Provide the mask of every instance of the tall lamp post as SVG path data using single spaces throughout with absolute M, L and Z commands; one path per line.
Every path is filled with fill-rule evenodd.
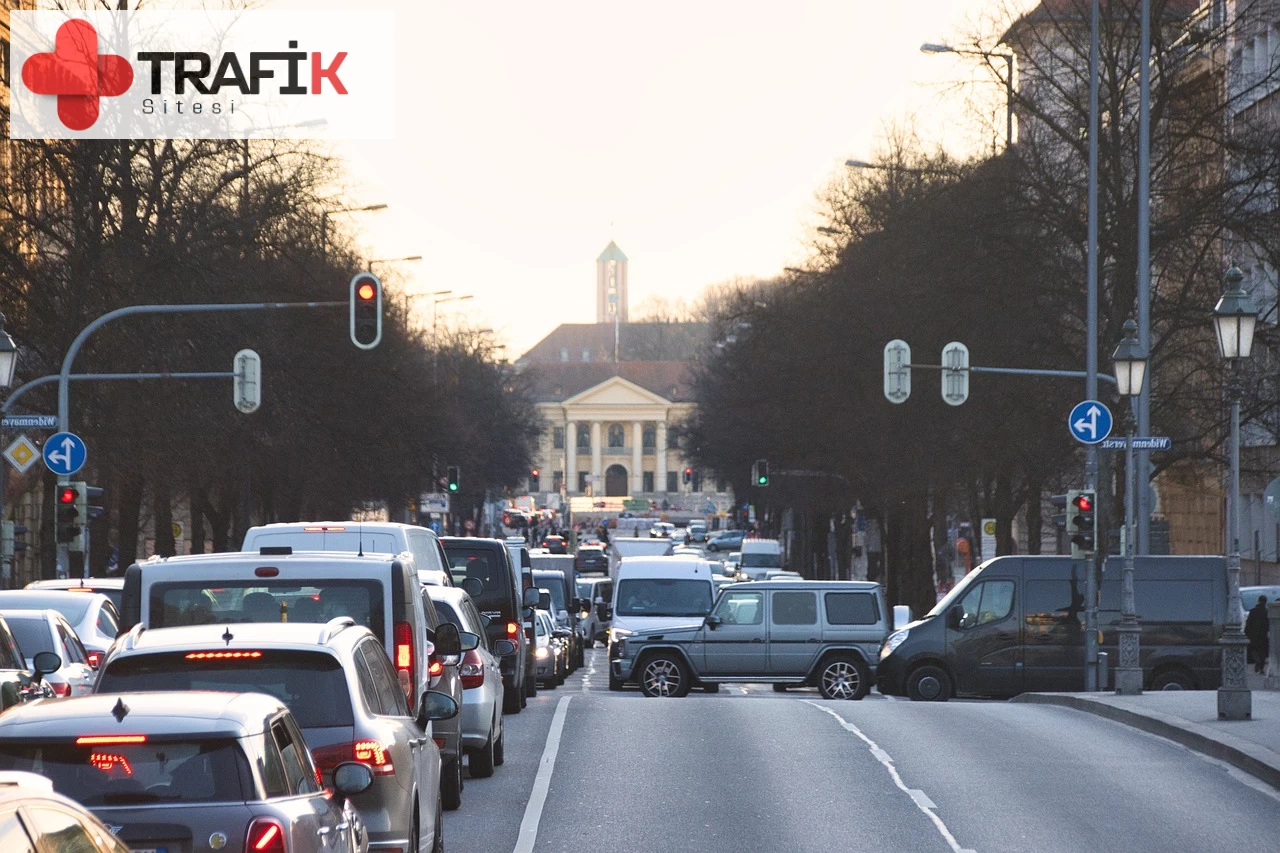
M 1003 59 L 1006 63 L 1007 69 L 1005 77 L 1006 99 L 1006 152 L 1014 145 L 1014 130 L 1013 126 L 1014 106 L 1014 70 L 1015 56 L 1011 53 L 1003 53 L 986 51 L 974 49 L 961 49 L 945 44 L 926 43 L 921 45 L 920 49 L 922 53 L 935 54 L 949 53 L 960 55 L 978 56 L 989 59 Z
M 1242 720 L 1251 718 L 1251 694 L 1246 682 L 1247 644 L 1239 618 L 1241 612 L 1239 528 L 1240 361 L 1250 357 L 1257 318 L 1256 307 L 1242 285 L 1244 275 L 1234 262 L 1225 275 L 1226 289 L 1214 309 L 1213 318 L 1220 356 L 1230 364 L 1225 388 L 1231 408 L 1230 445 L 1230 485 L 1227 497 L 1226 530 L 1228 541 L 1227 568 L 1228 582 L 1227 625 L 1220 640 L 1223 649 L 1221 685 L 1217 693 L 1219 719 Z
M 1134 539 L 1136 479 L 1134 475 L 1134 452 L 1133 448 L 1135 424 L 1133 402 L 1141 393 L 1144 386 L 1148 357 L 1137 336 L 1138 328 L 1134 319 L 1128 319 L 1123 326 L 1124 337 L 1114 352 L 1112 358 L 1118 392 L 1122 399 L 1123 419 L 1126 436 L 1125 495 L 1125 543 L 1122 576 L 1121 621 L 1118 627 L 1119 639 L 1119 659 L 1115 677 L 1116 693 L 1120 695 L 1140 695 L 1143 688 L 1143 673 L 1140 661 L 1140 626 L 1137 619 L 1134 592 Z
M 10 335 L 5 331 L 4 326 L 6 319 L 3 314 L 0 314 L 0 388 L 11 388 L 15 376 L 18 352 L 18 348 Z

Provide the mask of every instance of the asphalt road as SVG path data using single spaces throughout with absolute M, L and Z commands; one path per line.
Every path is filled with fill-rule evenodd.
M 808 689 L 779 695 L 760 685 L 671 700 L 645 699 L 637 691 L 607 692 L 603 651 L 589 651 L 589 664 L 556 691 L 541 690 L 521 715 L 507 718 L 507 763 L 489 780 L 467 780 L 462 809 L 446 815 L 447 850 L 526 853 L 629 851 L 905 851 L 1215 851 L 1271 849 L 1280 837 L 1280 794 L 1177 745 L 1099 718 L 1064 708 L 996 702 L 909 703 L 872 695 L 862 702 L 827 702 Z

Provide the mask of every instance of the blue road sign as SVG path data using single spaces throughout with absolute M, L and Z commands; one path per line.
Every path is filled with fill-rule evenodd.
M 1113 425 L 1112 414 L 1104 404 L 1093 400 L 1086 400 L 1079 403 L 1072 409 L 1067 421 L 1072 437 L 1084 444 L 1098 444 L 1109 436 Z
M 59 432 L 50 437 L 43 447 L 43 456 L 46 466 L 54 473 L 61 476 L 69 476 L 75 474 L 84 466 L 87 456 L 86 446 L 81 438 L 69 432 Z

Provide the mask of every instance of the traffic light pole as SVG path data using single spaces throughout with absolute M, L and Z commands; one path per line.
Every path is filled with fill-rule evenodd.
M 1134 469 L 1134 453 L 1133 444 L 1135 424 L 1132 401 L 1124 397 L 1125 401 L 1126 453 L 1125 480 L 1125 539 L 1121 597 L 1121 621 L 1117 627 L 1119 657 L 1115 680 L 1116 694 L 1121 695 L 1140 695 L 1143 688 L 1143 672 L 1140 662 L 1140 639 L 1141 627 L 1137 620 L 1134 590 L 1134 547 L 1136 486 L 1138 482 Z

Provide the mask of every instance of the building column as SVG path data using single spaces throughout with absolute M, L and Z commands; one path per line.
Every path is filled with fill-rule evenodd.
M 643 478 L 642 474 L 643 464 L 642 457 L 643 423 L 635 420 L 632 425 L 632 461 L 631 484 L 631 493 L 635 495 L 643 492 Z
M 577 491 L 577 438 L 576 421 L 567 421 L 565 425 L 565 439 L 564 443 L 565 461 L 565 484 L 566 494 L 571 494 Z
M 590 434 L 591 442 L 591 470 L 593 478 L 593 484 L 592 495 L 598 495 L 603 494 L 604 482 L 602 467 L 601 423 L 597 421 L 592 421 Z
M 667 488 L 667 425 L 666 420 L 657 422 L 655 444 L 656 467 L 655 478 L 655 491 L 660 492 L 666 492 Z

